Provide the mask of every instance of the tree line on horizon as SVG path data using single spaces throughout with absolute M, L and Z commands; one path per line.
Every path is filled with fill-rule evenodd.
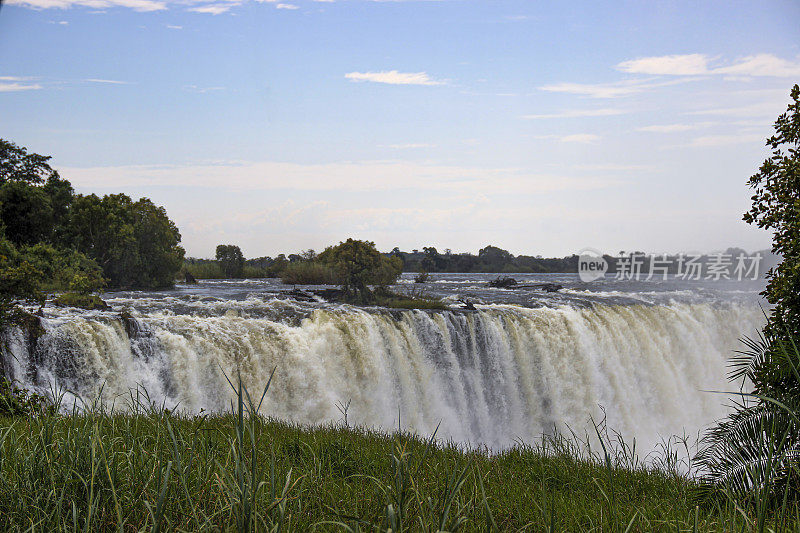
M 548 258 L 521 255 L 517 256 L 503 249 L 490 245 L 481 249 L 477 255 L 470 253 L 452 253 L 449 249 L 440 254 L 435 247 L 425 247 L 422 251 L 416 250 L 405 252 L 396 247 L 392 251 L 381 254 L 388 258 L 397 258 L 402 265 L 401 270 L 407 272 L 517 273 L 577 272 L 577 255 L 560 258 Z M 245 259 L 237 245 L 218 245 L 215 259 L 206 259 L 189 257 L 184 260 L 184 272 L 188 272 L 198 279 L 284 277 L 285 272 L 298 269 L 297 265 L 318 261 L 319 255 L 312 248 L 298 253 L 280 254 L 273 258 L 268 256 Z
M 515 255 L 504 249 L 489 244 L 474 254 L 468 252 L 454 253 L 449 248 L 440 253 L 435 247 L 425 247 L 421 250 L 401 251 L 398 247 L 382 254 L 387 257 L 396 257 L 402 262 L 402 272 L 449 273 L 489 273 L 508 274 L 577 273 L 579 264 L 579 255 L 573 254 L 563 257 L 546 258 L 541 256 Z M 246 259 L 239 246 L 231 244 L 217 246 L 215 259 L 185 257 L 181 272 L 181 278 L 188 274 L 197 279 L 286 278 L 293 282 L 292 272 L 303 270 L 301 266 L 314 263 L 319 255 L 312 249 L 290 254 L 280 254 L 275 257 L 264 256 Z M 667 263 L 666 272 L 671 275 L 680 275 L 684 258 L 676 254 L 664 256 L 654 256 L 641 251 L 627 252 L 621 251 L 618 256 L 602 255 L 609 265 L 608 274 L 615 274 L 624 270 L 623 261 L 635 261 L 643 274 L 647 275 L 654 259 Z M 705 254 L 693 256 L 698 266 L 707 266 L 720 256 L 733 263 L 741 256 L 751 256 L 744 249 L 731 247 L 718 254 Z M 763 258 L 757 265 L 756 275 L 761 278 L 779 262 L 779 257 L 767 250 L 756 251 Z M 335 284 L 318 269 L 319 276 L 314 279 L 315 284 Z

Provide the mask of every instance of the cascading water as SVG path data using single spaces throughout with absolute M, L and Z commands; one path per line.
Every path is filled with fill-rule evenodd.
M 648 449 L 663 436 L 696 431 L 725 414 L 725 397 L 704 391 L 731 389 L 725 378 L 727 360 L 741 335 L 754 332 L 764 318 L 757 304 L 736 302 L 601 304 L 531 308 L 505 304 L 480 306 L 477 312 L 382 311 L 320 305 L 291 320 L 279 319 L 280 313 L 246 313 L 247 302 L 229 302 L 227 311 L 216 313 L 177 313 L 168 308 L 126 313 L 67 313 L 42 320 L 46 333 L 32 345 L 17 337 L 5 362 L 6 371 L 28 388 L 70 390 L 87 401 L 99 396 L 120 406 L 131 389 L 141 385 L 153 400 L 192 411 L 228 409 L 233 393 L 224 375 L 241 377 L 250 391 L 261 391 L 273 368 L 278 368 L 262 409 L 266 414 L 303 423 L 318 423 L 341 419 L 336 403 L 351 400 L 350 422 L 387 429 L 401 427 L 429 435 L 440 422 L 439 436 L 495 448 L 533 439 L 554 428 L 582 430 L 591 416 L 599 418 L 604 407 L 608 425 Z

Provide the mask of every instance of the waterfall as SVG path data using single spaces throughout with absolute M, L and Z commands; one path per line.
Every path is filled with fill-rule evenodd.
M 102 393 L 103 400 L 121 407 L 131 388 L 141 386 L 153 400 L 193 412 L 227 409 L 233 393 L 225 377 L 240 375 L 250 391 L 259 395 L 274 367 L 277 371 L 262 408 L 265 414 L 302 423 L 320 423 L 341 419 L 335 403 L 351 401 L 348 419 L 353 423 L 386 429 L 398 427 L 429 435 L 441 422 L 439 436 L 495 448 L 531 440 L 554 428 L 580 430 L 604 408 L 609 426 L 647 448 L 664 436 L 697 431 L 726 413 L 724 396 L 703 391 L 728 390 L 726 362 L 743 334 L 752 334 L 764 319 L 758 306 L 728 303 L 676 304 L 668 305 L 603 305 L 535 309 L 512 306 L 486 306 L 474 313 L 406 311 L 389 313 L 350 308 L 319 308 L 293 323 L 267 318 L 255 318 L 231 312 L 216 316 L 181 315 L 164 311 L 125 317 L 109 312 L 42 319 L 46 332 L 32 347 L 19 338 L 13 342 L 4 367 L 24 386 L 42 391 L 60 387 L 90 401 Z

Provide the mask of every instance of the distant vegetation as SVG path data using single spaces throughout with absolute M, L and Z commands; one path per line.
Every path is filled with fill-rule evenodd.
M 504 249 L 489 245 L 480 250 L 477 255 L 470 253 L 454 253 L 447 249 L 441 253 L 434 247 L 424 247 L 422 251 L 416 250 L 405 252 L 396 248 L 381 255 L 401 260 L 402 272 L 416 272 L 415 282 L 422 283 L 432 280 L 430 273 L 496 273 L 501 274 L 524 273 L 577 273 L 579 256 L 574 254 L 561 258 L 546 258 L 539 256 L 515 255 Z M 311 249 L 298 254 L 281 254 L 276 257 L 262 257 L 244 260 L 244 265 L 239 276 L 228 276 L 218 260 L 210 259 L 186 258 L 182 268 L 182 277 L 187 272 L 198 279 L 251 278 L 280 278 L 287 284 L 336 284 L 330 281 L 330 272 L 318 267 L 317 254 Z M 608 274 L 616 274 L 621 260 L 629 261 L 633 257 L 645 275 L 650 269 L 651 256 L 642 251 L 622 252 L 617 255 L 604 255 L 609 267 Z M 763 277 L 767 270 L 777 263 L 777 258 L 767 251 L 762 251 L 763 260 L 759 264 L 759 271 L 754 274 Z M 677 255 L 656 258 L 668 264 L 666 271 L 670 274 L 678 274 L 681 263 Z M 722 253 L 735 261 L 740 256 L 749 254 L 744 250 L 739 248 L 729 248 Z M 695 260 L 697 265 L 703 268 L 714 260 L 713 254 L 698 255 Z
M 457 272 L 462 273 L 530 273 L 577 272 L 578 264 L 578 256 L 574 255 L 562 258 L 545 258 L 520 255 L 516 256 L 505 250 L 492 246 L 487 246 L 479 251 L 478 255 L 467 253 L 453 253 L 448 250 L 441 254 L 433 247 L 427 247 L 422 251 L 403 252 L 397 248 L 381 255 L 391 260 L 399 260 L 401 271 L 425 273 Z M 281 254 L 276 257 L 262 257 L 246 260 L 239 276 L 228 276 L 218 260 L 189 258 L 184 261 L 183 272 L 188 272 L 198 279 L 221 279 L 229 277 L 250 278 L 280 277 L 285 283 L 298 284 L 322 284 L 329 283 L 331 272 L 317 267 L 326 261 L 319 261 L 325 252 L 318 255 L 311 249 L 298 254 Z M 418 279 L 430 279 L 423 277 Z
M 403 261 L 403 271 L 435 273 L 445 272 L 472 273 L 540 273 L 577 272 L 578 266 L 578 257 L 573 255 L 562 258 L 544 258 L 540 256 L 513 255 L 510 251 L 490 245 L 480 249 L 477 255 L 470 253 L 454 253 L 447 249 L 440 253 L 435 247 L 423 247 L 422 251 L 416 250 L 405 252 L 396 247 L 391 251 L 391 255 L 398 257 Z

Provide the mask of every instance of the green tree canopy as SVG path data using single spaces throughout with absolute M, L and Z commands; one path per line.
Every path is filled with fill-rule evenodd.
M 245 259 L 238 245 L 223 245 L 221 244 L 216 247 L 216 254 L 215 258 L 226 277 L 231 278 L 241 278 L 243 273 Z
M 0 185 L 0 219 L 2 220 L 6 237 L 16 245 L 27 245 L 51 239 L 54 222 L 54 215 L 50 199 L 42 187 L 33 186 L 23 181 L 8 181 Z
M 800 86 L 794 85 L 791 91 L 792 102 L 785 113 L 780 115 L 774 124 L 775 134 L 766 140 L 772 151 L 771 156 L 763 162 L 758 172 L 751 176 L 748 183 L 754 191 L 751 210 L 744 214 L 744 221 L 773 232 L 773 252 L 783 257 L 782 262 L 768 273 L 768 283 L 764 296 L 775 306 L 768 329 L 770 333 L 788 333 L 797 337 L 800 332 L 800 152 Z
M 55 244 L 64 236 L 66 219 L 74 192 L 70 183 L 62 178 L 49 166 L 50 157 L 32 153 L 6 140 L 0 139 L 0 226 L 4 226 L 5 236 L 17 245 L 28 245 L 40 242 Z
M 334 269 L 346 294 L 360 303 L 370 303 L 373 298 L 368 285 L 378 285 L 385 286 L 395 281 L 402 271 L 402 260 L 396 256 L 386 257 L 377 250 L 373 242 L 357 240 L 350 238 L 338 245 L 328 248 L 319 255 L 319 260 Z
M 4 139 L 0 139 L 0 184 L 16 181 L 31 184 L 42 184 L 51 177 L 58 177 L 57 172 L 52 169 L 48 163 L 51 157 L 33 153 L 28 153 L 27 149 Z
M 478 256 L 479 260 L 487 266 L 491 268 L 497 269 L 510 262 L 515 258 L 510 252 L 495 246 L 489 245 L 480 250 L 479 251 Z
M 76 195 L 70 210 L 69 223 L 70 239 L 75 248 L 97 262 L 112 287 L 129 288 L 164 288 L 172 286 L 183 260 L 184 250 L 179 245 L 181 237 L 177 227 L 168 217 L 163 207 L 157 206 L 148 199 L 143 198 L 135 202 L 125 194 L 107 195 L 101 198 L 93 194 L 88 196 Z
M 0 332 L 8 325 L 17 321 L 21 312 L 16 303 L 23 301 L 42 304 L 44 300 L 44 296 L 40 289 L 40 281 L 43 274 L 28 262 L 23 260 L 11 242 L 0 237 Z

